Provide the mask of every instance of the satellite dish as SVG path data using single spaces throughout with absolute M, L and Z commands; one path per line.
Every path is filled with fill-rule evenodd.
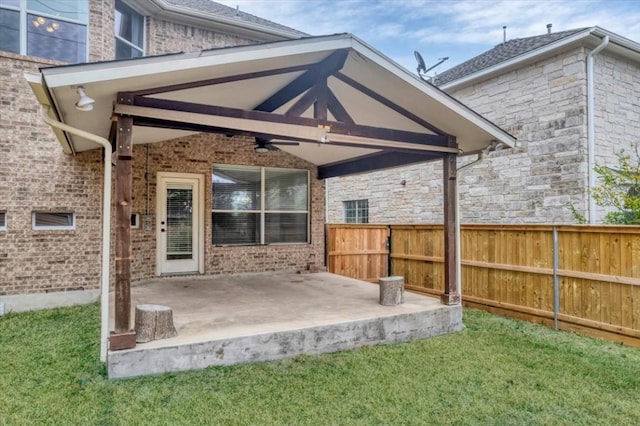
M 423 58 L 420 53 L 416 50 L 415 52 L 414 50 L 414 55 L 418 64 L 417 71 L 418 74 L 420 75 L 421 72 L 426 72 L 426 66 Z

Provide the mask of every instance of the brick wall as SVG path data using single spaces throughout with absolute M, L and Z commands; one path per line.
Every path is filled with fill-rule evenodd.
M 492 153 L 481 162 L 463 171 L 459 181 L 462 221 L 469 223 L 566 223 L 574 221 L 565 204 L 573 201 L 578 210 L 584 212 L 587 170 L 586 165 L 586 78 L 585 52 L 581 47 L 567 52 L 453 92 L 453 96 L 516 137 L 519 143 L 515 149 Z M 442 221 L 442 162 L 432 162 L 376 172 L 372 174 L 330 179 L 327 183 L 329 190 L 329 222 L 344 222 L 343 201 L 357 199 L 369 199 L 369 222 L 374 223 L 429 223 Z M 471 160 L 462 158 L 459 165 Z M 399 183 L 403 180 L 407 183 L 403 186 Z
M 96 150 L 73 156 L 65 155 L 49 127 L 42 122 L 38 104 L 23 75 L 24 71 L 37 72 L 40 66 L 59 65 L 53 61 L 0 52 L 0 86 L 3 92 L 0 102 L 0 211 L 6 211 L 7 231 L 0 231 L 0 296 L 8 295 L 99 288 L 100 267 L 102 186 L 103 169 L 100 150 Z M 205 209 L 206 273 L 217 273 L 305 269 L 309 263 L 323 264 L 324 201 L 321 181 L 312 179 L 312 243 L 301 245 L 254 247 L 215 248 L 211 244 L 210 192 L 206 192 Z M 272 166 L 310 168 L 308 164 L 277 151 L 257 158 L 249 141 L 235 143 L 209 135 L 199 135 L 188 138 L 150 146 L 151 197 L 149 210 L 155 216 L 155 178 L 158 171 L 201 173 L 207 177 L 207 189 L 211 184 L 211 168 L 214 161 Z M 251 41 L 151 18 L 147 20 L 147 55 L 203 49 L 250 43 Z M 114 58 L 114 0 L 90 0 L 89 33 L 89 61 L 109 60 Z M 134 279 L 148 278 L 155 273 L 155 234 L 146 232 L 142 227 L 133 231 Z M 76 229 L 68 231 L 33 231 L 31 225 L 32 211 L 73 211 L 76 216 Z M 146 183 L 144 179 L 144 147 L 135 147 L 134 212 L 145 213 Z
M 0 295 L 95 288 L 99 283 L 100 246 L 102 166 L 99 152 L 88 152 L 74 157 L 63 154 L 59 143 L 53 138 L 50 128 L 41 121 L 39 107 L 23 76 L 23 71 L 36 71 L 39 66 L 55 64 L 54 62 L 0 52 L 0 85 L 3 89 L 0 118 L 0 210 L 6 210 L 7 231 L 0 231 Z M 76 215 L 76 229 L 72 231 L 33 231 L 31 215 L 35 211 L 73 211 Z
M 133 197 L 133 212 L 140 213 L 141 220 L 147 209 L 147 194 L 149 210 L 153 218 L 153 226 L 150 231 L 141 224 L 140 229 L 132 229 L 132 239 L 134 262 L 132 279 L 137 280 L 152 277 L 155 273 L 156 235 L 155 231 L 156 183 L 158 172 L 192 173 L 205 175 L 205 230 L 204 234 L 205 248 L 205 274 L 273 271 L 277 270 L 292 271 L 306 270 L 309 264 L 324 265 L 324 182 L 316 179 L 317 173 L 316 167 L 298 158 L 280 151 L 273 151 L 263 154 L 256 154 L 253 149 L 253 141 L 237 137 L 227 138 L 222 135 L 199 134 L 194 136 L 148 145 L 149 194 L 145 177 L 147 162 L 147 145 L 136 146 L 134 150 Z M 212 204 L 211 181 L 212 167 L 214 163 L 307 169 L 310 170 L 311 232 L 311 244 L 217 247 L 212 245 L 212 227 L 211 214 Z

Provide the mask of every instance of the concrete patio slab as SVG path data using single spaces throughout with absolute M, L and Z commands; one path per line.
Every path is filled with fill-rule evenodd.
M 317 354 L 378 344 L 395 343 L 462 330 L 462 308 L 458 306 L 444 306 L 435 298 L 405 292 L 405 303 L 397 306 L 381 306 L 378 302 L 379 293 L 376 285 L 328 273 L 300 274 L 271 272 L 257 274 L 153 279 L 132 287 L 132 309 L 138 304 L 158 304 L 172 307 L 178 337 L 141 344 L 130 350 L 110 351 L 108 355 L 108 372 L 110 378 L 118 378 L 204 368 L 209 366 L 273 360 L 304 354 Z

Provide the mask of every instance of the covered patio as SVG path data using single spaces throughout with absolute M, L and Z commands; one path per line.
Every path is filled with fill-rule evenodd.
M 132 304 L 157 304 L 171 306 L 178 335 L 172 338 L 137 344 L 136 348 L 111 352 L 107 363 L 109 378 L 119 378 L 203 368 L 211 366 L 273 360 L 304 354 L 318 354 L 379 344 L 396 343 L 462 330 L 462 309 L 460 305 L 444 306 L 436 298 L 405 292 L 405 303 L 397 306 L 383 306 L 378 303 L 378 289 L 376 285 L 328 273 L 298 274 L 276 272 L 217 276 L 159 278 L 132 285 Z
M 116 61 L 45 68 L 39 73 L 26 76 L 43 110 L 43 119 L 53 128 L 64 151 L 73 154 L 102 147 L 104 151 L 104 195 L 102 245 L 102 360 L 123 359 L 137 345 L 132 325 L 132 263 L 131 216 L 134 145 L 154 144 L 201 134 L 213 134 L 227 146 L 247 147 L 247 143 L 255 143 L 255 152 L 235 162 L 245 168 L 248 160 L 261 165 L 255 154 L 266 155 L 275 150 L 282 155 L 284 168 L 292 157 L 309 164 L 311 187 L 323 179 L 428 161 L 443 161 L 443 175 L 431 177 L 443 181 L 445 290 L 440 302 L 445 306 L 459 307 L 460 299 L 456 266 L 456 163 L 459 155 L 470 155 L 502 144 L 513 147 L 514 138 L 464 105 L 425 82 L 351 34 L 327 36 Z M 158 202 L 150 228 L 156 239 L 147 248 L 156 252 L 155 276 L 164 276 L 176 273 L 208 274 L 216 254 L 240 252 L 233 241 L 216 245 L 214 229 L 224 229 L 225 223 L 212 223 L 205 187 L 212 188 L 211 166 L 224 158 L 216 153 L 205 162 L 194 151 L 188 161 L 157 168 L 156 186 L 151 187 Z M 168 181 L 181 191 L 188 185 L 193 201 L 194 220 L 188 227 L 191 240 L 189 258 L 176 261 L 169 256 L 167 238 L 169 223 L 162 198 L 167 196 Z M 308 216 L 294 234 L 303 236 L 296 247 L 310 252 L 323 245 L 322 209 L 323 197 L 309 189 L 302 212 Z M 111 209 L 115 209 L 115 287 L 113 327 L 109 323 Z M 263 234 L 252 246 L 262 257 L 279 244 L 270 244 Z M 111 203 L 111 162 L 115 163 L 115 203 Z M 258 227 L 266 227 L 263 199 Z M 208 163 L 196 173 L 191 168 L 200 161 Z M 238 294 L 230 294 L 224 302 L 231 305 Z M 162 288 L 160 281 L 150 288 Z

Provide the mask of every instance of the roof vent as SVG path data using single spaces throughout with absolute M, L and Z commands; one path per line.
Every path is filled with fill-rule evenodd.
M 547 34 L 551 34 L 551 32 L 552 24 L 550 23 L 546 25 L 547 30 Z
M 507 39 L 506 32 L 507 26 L 503 26 L 502 29 L 503 27 L 503 43 L 506 43 Z

